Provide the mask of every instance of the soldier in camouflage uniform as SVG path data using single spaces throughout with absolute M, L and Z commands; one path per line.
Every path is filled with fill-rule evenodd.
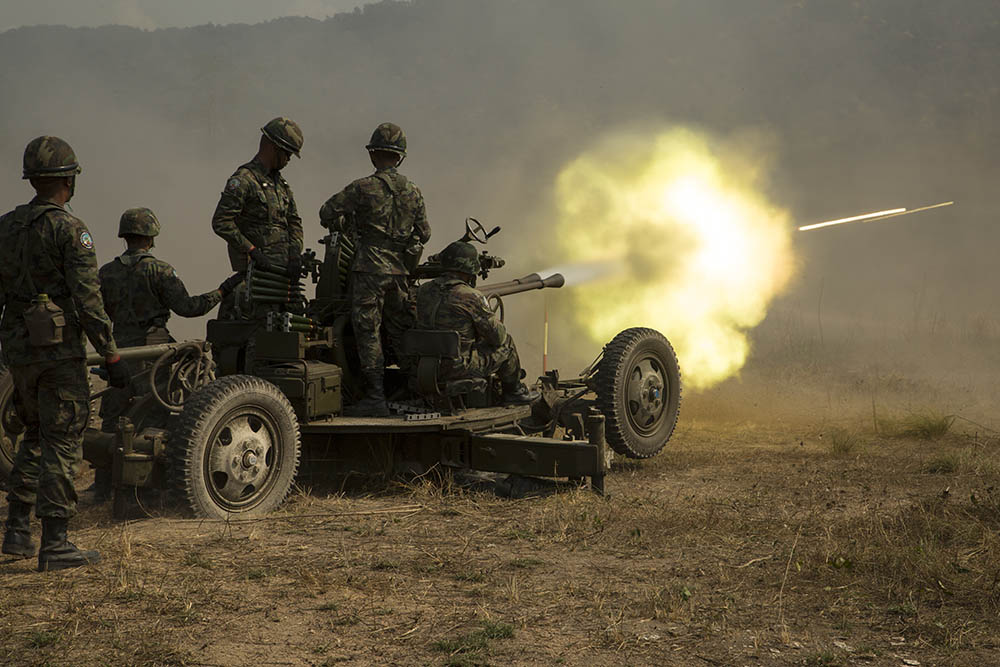
M 118 346 L 127 347 L 173 342 L 166 325 L 172 311 L 183 317 L 198 317 L 209 312 L 242 281 L 242 274 L 234 274 L 213 291 L 192 297 L 170 264 L 154 257 L 150 251 L 160 231 L 160 222 L 149 208 L 133 208 L 125 211 L 120 219 L 118 236 L 126 241 L 128 248 L 123 254 L 101 267 L 99 274 L 100 286 L 106 310 L 113 324 L 113 332 Z M 103 396 L 101 404 L 102 431 L 116 432 L 118 418 L 125 414 L 133 393 L 126 390 L 114 390 Z M 98 501 L 109 499 L 111 490 L 111 471 L 107 468 L 96 468 L 94 492 Z M 133 369 L 136 374 L 148 369 L 149 363 Z
M 261 269 L 285 271 L 295 279 L 300 275 L 303 244 L 302 225 L 291 189 L 280 173 L 294 153 L 299 158 L 304 137 L 298 125 L 289 119 L 278 117 L 263 126 L 258 153 L 251 161 L 241 166 L 228 180 L 212 219 L 212 226 L 215 233 L 227 241 L 231 266 L 234 271 L 245 271 L 250 259 Z M 228 295 L 220 308 L 219 319 L 236 319 L 235 300 Z
M 533 401 L 539 395 L 527 389 L 520 380 L 524 375 L 513 340 L 498 317 L 489 306 L 486 297 L 472 286 L 476 274 L 479 270 L 479 259 L 475 248 L 469 243 L 457 241 L 447 246 L 439 258 L 445 271 L 442 275 L 420 286 L 417 293 L 417 327 L 422 329 L 453 330 L 458 331 L 461 359 L 454 363 L 443 361 L 440 371 L 442 381 L 499 376 L 503 390 L 503 402 L 520 403 Z
M 415 313 L 406 282 L 408 272 L 407 257 L 417 256 L 431 235 L 422 195 L 419 189 L 396 169 L 406 156 L 406 136 L 396 124 L 382 123 L 376 128 L 366 149 L 376 170 L 374 174 L 354 181 L 326 201 L 320 210 L 321 225 L 333 231 L 346 232 L 356 239 L 356 251 L 351 274 L 352 324 L 366 388 L 366 396 L 344 413 L 355 416 L 388 416 L 383 383 L 385 363 L 381 341 L 381 328 L 384 322 L 390 344 L 399 356 L 403 332 L 412 327 Z
M 89 389 L 85 345 L 87 338 L 104 358 L 111 384 L 125 387 L 130 377 L 126 362 L 120 359 L 99 289 L 93 240 L 85 224 L 64 207 L 72 196 L 80 166 L 70 146 L 58 137 L 44 136 L 29 142 L 24 154 L 23 173 L 37 193 L 34 199 L 0 218 L 0 306 L 4 307 L 0 328 L 0 345 L 14 381 L 14 405 L 26 429 L 10 475 L 9 512 L 2 549 L 3 553 L 29 558 L 36 551 L 30 535 L 30 511 L 33 504 L 42 523 L 42 543 L 38 555 L 39 571 L 70 568 L 99 561 L 97 551 L 80 551 L 66 539 L 68 521 L 76 512 L 75 474 L 81 458 L 82 440 L 89 413 Z

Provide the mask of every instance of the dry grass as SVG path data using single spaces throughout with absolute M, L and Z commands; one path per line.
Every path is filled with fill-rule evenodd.
M 324 665 L 378 662 L 400 664 L 764 664 L 773 665 L 900 664 L 900 656 L 938 665 L 989 664 L 1000 640 L 1000 446 L 956 433 L 931 443 L 900 435 L 871 445 L 862 423 L 814 437 L 797 427 L 684 426 L 665 455 L 640 464 L 619 461 L 609 480 L 610 499 L 575 490 L 548 497 L 513 501 L 464 490 L 444 477 L 357 496 L 295 494 L 285 509 L 263 521 L 231 524 L 162 518 L 126 524 L 110 522 L 106 508 L 87 509 L 75 523 L 74 540 L 101 549 L 107 560 L 97 567 L 48 575 L 34 573 L 31 560 L 0 565 L 0 664 L 244 665 L 274 663 Z

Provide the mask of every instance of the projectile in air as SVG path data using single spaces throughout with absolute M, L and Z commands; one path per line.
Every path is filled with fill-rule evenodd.
M 952 205 L 954 201 L 950 201 L 912 209 L 902 208 L 891 209 L 834 220 L 812 224 L 798 227 L 798 231 L 808 231 L 826 227 L 848 223 L 859 222 L 871 222 L 929 210 Z

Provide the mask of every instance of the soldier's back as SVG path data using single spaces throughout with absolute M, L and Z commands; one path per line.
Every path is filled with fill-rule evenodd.
M 67 276 L 92 280 L 96 290 L 97 275 L 94 266 L 80 259 L 93 258 L 93 239 L 83 222 L 61 206 L 36 199 L 4 215 L 0 220 L 0 279 L 5 307 L 0 326 L 0 345 L 11 364 L 85 356 L 84 336 Z M 25 310 L 39 294 L 45 294 L 64 311 L 66 319 L 62 343 L 41 348 L 29 345 L 27 329 L 22 316 Z

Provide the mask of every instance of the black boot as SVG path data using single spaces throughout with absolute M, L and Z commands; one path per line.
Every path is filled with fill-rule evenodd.
M 529 390 L 521 381 L 510 385 L 504 384 L 503 389 L 502 402 L 506 404 L 521 404 L 530 403 L 537 399 L 540 395 L 538 391 Z
M 94 482 L 85 492 L 91 495 L 92 501 L 96 504 L 101 504 L 110 501 L 112 497 L 112 472 L 110 468 L 95 468 L 95 473 Z
M 2 548 L 2 553 L 27 558 L 34 556 L 36 552 L 35 546 L 31 539 L 30 530 L 30 521 L 31 505 L 17 500 L 10 500 L 9 513 Z
M 385 397 L 382 371 L 371 372 L 364 373 L 367 387 L 367 394 L 355 404 L 344 409 L 344 416 L 361 417 L 389 417 L 389 412 Z
M 42 518 L 42 540 L 38 558 L 38 571 L 43 572 L 67 569 L 100 562 L 102 556 L 96 551 L 81 551 L 67 539 L 67 532 L 68 520 L 61 518 Z

